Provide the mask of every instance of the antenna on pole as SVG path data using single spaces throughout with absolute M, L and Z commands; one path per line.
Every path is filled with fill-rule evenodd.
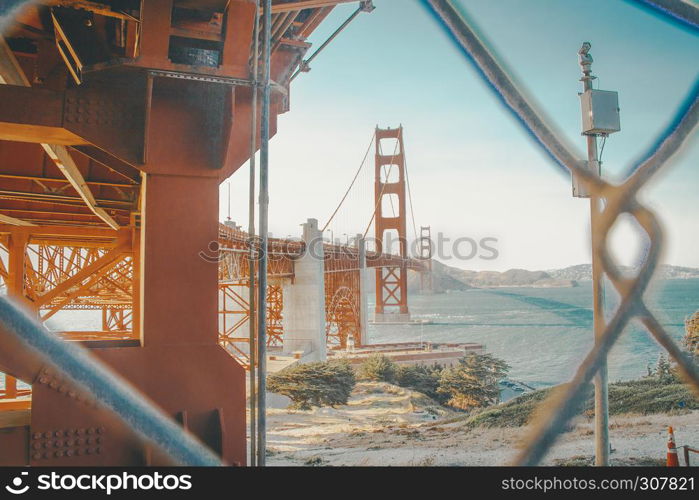
M 589 52 L 591 48 L 590 42 L 583 42 L 578 54 L 578 59 L 582 74 L 583 91 L 580 95 L 582 115 L 582 133 L 587 142 L 588 158 L 588 168 L 597 175 L 601 175 L 601 163 L 597 145 L 597 137 L 602 136 L 605 142 L 608 135 L 620 130 L 618 98 L 617 92 L 593 89 L 592 83 L 595 78 L 591 69 L 593 58 Z M 595 250 L 600 244 L 601 231 L 598 226 L 601 210 L 599 197 L 574 176 L 573 181 L 573 197 L 590 198 L 593 298 L 593 332 L 596 345 L 601 340 L 605 329 L 603 269 Z M 607 360 L 605 356 L 595 377 L 595 393 L 594 397 L 595 413 L 595 464 L 599 466 L 608 466 L 610 449 L 609 438 L 609 410 Z

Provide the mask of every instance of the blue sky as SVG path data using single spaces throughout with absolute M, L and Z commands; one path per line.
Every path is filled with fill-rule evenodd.
M 516 123 L 422 5 L 416 0 L 375 0 L 376 11 L 361 15 L 312 63 L 312 72 L 300 75 L 292 84 L 291 111 L 280 117 L 278 133 L 271 142 L 270 201 L 270 229 L 276 236 L 299 235 L 299 224 L 312 216 L 325 223 L 358 168 L 374 127 L 403 125 L 417 227 L 431 224 L 433 233 L 442 232 L 446 237 L 497 238 L 497 260 L 444 261 L 462 268 L 503 270 L 511 268 L 548 269 L 590 261 L 588 200 L 571 198 L 569 177 L 560 173 Z M 483 36 L 541 109 L 582 155 L 585 145 L 580 129 L 578 48 L 583 40 L 591 41 L 597 88 L 619 91 L 622 131 L 609 137 L 604 152 L 604 176 L 616 181 L 653 142 L 672 117 L 699 76 L 699 36 L 622 0 L 465 0 L 460 2 Z M 642 191 L 641 199 L 657 211 L 666 229 L 665 263 L 699 267 L 699 223 L 696 216 L 699 181 L 699 134 L 695 131 L 690 145 L 653 184 Z M 364 231 L 372 209 L 371 163 L 367 165 L 332 226 L 335 237 Z M 232 219 L 247 222 L 247 166 L 230 177 Z M 612 240 L 612 249 L 623 263 L 632 263 L 640 241 L 633 230 L 622 224 Z M 317 46 L 355 9 L 354 4 L 338 7 L 310 40 Z M 223 183 L 220 215 L 225 218 L 228 208 L 227 185 Z

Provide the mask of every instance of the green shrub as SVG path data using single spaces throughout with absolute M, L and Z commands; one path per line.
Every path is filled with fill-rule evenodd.
M 394 383 L 397 368 L 396 364 L 389 358 L 381 354 L 374 354 L 366 359 L 359 367 L 359 375 L 360 379 L 365 380 Z
M 396 370 L 395 377 L 395 381 L 397 385 L 417 391 L 441 403 L 443 399 L 443 395 L 438 392 L 441 374 L 443 367 L 436 365 L 431 366 L 421 365 L 399 365 Z
M 688 354 L 695 360 L 699 362 L 699 309 L 691 316 L 685 319 L 685 335 L 683 342 L 684 347 Z
M 293 365 L 267 377 L 267 389 L 272 392 L 288 396 L 292 401 L 292 408 L 303 409 L 309 409 L 314 406 L 332 406 L 346 404 L 356 382 L 354 372 L 348 363 L 340 361 L 333 361 L 329 362 L 318 362 Z
M 480 354 L 472 353 L 459 360 L 458 365 L 447 368 L 442 371 L 437 392 L 447 399 L 447 404 L 452 407 L 467 410 L 484 407 L 498 402 L 500 392 L 499 381 L 505 377 L 509 369 L 507 363 L 489 354 Z
M 687 385 L 664 378 L 652 376 L 630 381 L 616 382 L 609 385 L 609 415 L 640 414 L 655 414 L 699 409 L 699 400 L 692 394 L 692 390 Z M 524 425 L 529 422 L 537 406 L 555 391 L 563 386 L 557 386 L 527 393 L 503 404 L 483 410 L 470 416 L 465 422 L 469 427 L 515 427 Z M 580 403 L 577 414 L 594 415 L 593 387 L 590 383 L 583 400 Z

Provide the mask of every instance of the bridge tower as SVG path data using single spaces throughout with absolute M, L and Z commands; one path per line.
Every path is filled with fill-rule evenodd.
M 402 127 L 395 129 L 384 129 L 376 128 L 375 145 L 375 229 L 376 249 L 378 253 L 398 253 L 402 259 L 400 266 L 388 267 L 380 266 L 376 268 L 376 297 L 375 322 L 409 321 L 407 275 L 408 247 L 406 225 L 406 182 Z
M 419 258 L 425 262 L 426 269 L 420 273 L 421 292 L 433 293 L 432 257 L 433 249 L 431 237 L 431 226 L 420 226 L 419 251 Z

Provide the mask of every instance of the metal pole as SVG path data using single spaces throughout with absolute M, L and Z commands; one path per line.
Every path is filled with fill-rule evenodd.
M 264 466 L 266 461 L 266 303 L 267 269 L 268 219 L 269 194 L 268 189 L 269 147 L 270 93 L 271 25 L 271 0 L 263 0 L 263 46 L 262 57 L 263 61 L 261 134 L 260 157 L 259 221 L 260 241 L 259 256 L 258 305 L 258 403 L 258 466 Z
M 309 58 L 302 61 L 299 69 L 291 76 L 290 81 L 292 81 L 302 72 L 310 71 L 309 65 L 336 37 L 362 12 L 372 12 L 374 8 L 372 1 L 361 1 L 359 7 L 349 16 Z
M 605 356 L 594 379 L 595 393 L 594 399 L 595 409 L 595 465 L 600 466 L 609 466 L 608 399 L 608 388 L 607 361 Z M 600 242 L 600 236 L 597 226 L 597 221 L 600 214 L 600 198 L 593 193 L 590 197 L 592 262 L 593 310 L 593 326 L 595 345 L 598 343 L 605 329 L 603 310 L 603 289 L 602 274 L 603 270 L 595 251 Z M 592 81 L 596 78 L 591 73 L 592 58 L 588 53 L 590 46 L 589 42 L 585 42 L 580 52 L 580 63 L 583 75 L 581 79 L 584 91 L 592 90 Z M 596 134 L 586 134 L 589 169 L 595 170 L 598 175 L 600 174 L 600 166 L 598 158 L 597 139 Z
M 253 37 L 252 85 L 251 108 L 251 133 L 250 156 L 249 189 L 249 224 L 248 228 L 249 244 L 249 299 L 249 394 L 250 422 L 250 466 L 255 467 L 257 463 L 257 424 L 256 407 L 257 403 L 256 386 L 256 347 L 255 294 L 255 196 L 256 172 L 255 156 L 257 148 L 257 114 L 259 43 L 259 0 L 256 3 Z

